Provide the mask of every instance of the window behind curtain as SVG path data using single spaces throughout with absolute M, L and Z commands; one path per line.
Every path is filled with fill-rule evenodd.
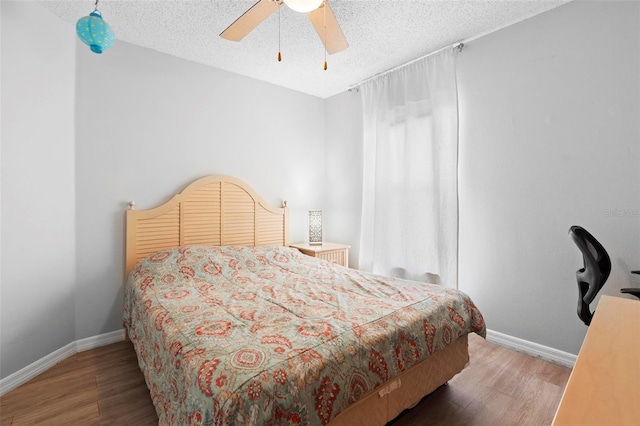
M 405 69 L 385 75 L 363 85 L 364 141 L 363 211 L 360 254 L 360 268 L 382 274 L 457 287 L 457 94 L 453 52 L 443 52 L 411 64 Z

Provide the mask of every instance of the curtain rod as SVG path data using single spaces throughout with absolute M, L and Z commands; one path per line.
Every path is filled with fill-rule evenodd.
M 462 52 L 464 45 L 463 41 L 455 44 L 451 47 L 445 47 L 438 50 L 422 56 L 405 63 L 389 69 L 379 73 L 371 77 L 365 79 L 349 87 L 348 92 L 359 92 L 359 87 L 366 82 L 387 74 L 394 71 L 409 65 L 420 60 L 449 48 L 453 48 L 454 50 L 458 50 L 458 52 Z

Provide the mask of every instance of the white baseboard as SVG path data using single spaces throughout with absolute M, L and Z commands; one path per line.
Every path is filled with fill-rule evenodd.
M 532 342 L 515 337 L 491 330 L 487 330 L 487 341 L 521 352 L 570 367 L 574 366 L 577 356 L 572 354 Z
M 0 380 L 0 396 L 14 389 L 30 380 L 36 376 L 44 372 L 53 366 L 73 355 L 76 353 L 75 342 L 72 342 L 14 373 Z
M 111 332 L 78 340 L 75 342 L 76 346 L 77 352 L 81 352 L 92 349 L 107 345 L 114 343 L 123 341 L 125 338 L 125 331 L 126 330 L 122 329 Z
M 25 367 L 18 371 L 0 380 L 0 396 L 1 396 L 23 384 L 52 367 L 79 352 L 96 348 L 124 340 L 125 336 L 124 329 L 79 340 L 70 343 L 50 354 Z

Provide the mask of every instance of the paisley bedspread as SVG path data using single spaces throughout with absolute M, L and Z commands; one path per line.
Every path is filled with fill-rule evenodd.
M 154 254 L 139 263 L 131 273 L 126 286 L 124 322 L 136 352 L 162 425 L 193 424 L 240 425 L 325 424 L 363 395 L 469 332 L 486 334 L 482 316 L 468 296 L 461 292 L 439 286 L 378 276 L 343 267 L 305 255 L 287 247 L 217 247 L 187 246 Z

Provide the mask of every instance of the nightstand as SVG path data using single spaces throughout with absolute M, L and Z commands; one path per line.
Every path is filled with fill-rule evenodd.
M 321 245 L 312 245 L 305 243 L 292 244 L 289 246 L 295 248 L 303 253 L 310 256 L 326 260 L 342 266 L 348 267 L 348 251 L 350 246 L 341 244 L 325 242 Z

